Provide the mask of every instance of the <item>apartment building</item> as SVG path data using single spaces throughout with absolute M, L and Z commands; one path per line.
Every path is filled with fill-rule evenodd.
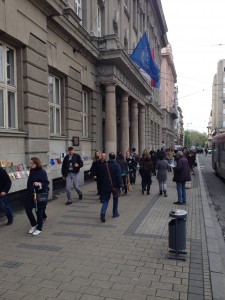
M 128 148 L 135 147 L 139 153 L 145 148 L 154 149 L 160 148 L 162 143 L 162 121 L 164 114 L 160 106 L 159 91 L 152 88 L 129 57 L 142 35 L 146 31 L 152 49 L 154 46 L 156 63 L 161 66 L 161 49 L 167 46 L 167 27 L 160 1 L 126 0 L 9 0 L 0 2 L 0 160 L 6 164 L 27 165 L 32 156 L 40 157 L 47 171 L 50 180 L 54 185 L 61 176 L 61 163 L 68 146 L 73 145 L 84 161 L 84 166 L 81 171 L 81 182 L 84 182 L 91 164 L 94 151 L 98 149 L 107 153 L 119 150 L 124 153 Z M 13 179 L 12 193 L 25 189 L 27 178 Z

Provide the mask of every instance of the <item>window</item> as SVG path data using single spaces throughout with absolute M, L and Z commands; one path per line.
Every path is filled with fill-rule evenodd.
M 72 8 L 80 18 L 81 20 L 82 18 L 82 0 L 65 0 L 66 4 Z
M 89 138 L 89 117 L 90 119 L 89 112 L 90 108 L 89 93 L 83 91 L 82 96 L 82 136 L 87 138 L 88 136 Z
M 128 10 L 128 0 L 125 0 L 124 5 L 125 9 Z
M 75 0 L 75 10 L 76 14 L 80 17 L 81 20 L 82 18 L 82 0 Z
M 48 77 L 48 89 L 49 107 L 49 111 L 50 121 L 49 119 L 50 125 L 50 133 L 53 134 L 61 134 L 61 96 L 60 79 L 54 76 L 50 75 Z
M 12 48 L 1 42 L 0 43 L 0 128 L 15 129 L 18 127 L 17 122 L 18 124 L 17 115 L 17 107 L 16 72 L 15 60 L 16 51 Z
M 101 36 L 101 7 L 99 6 L 97 6 L 97 36 Z

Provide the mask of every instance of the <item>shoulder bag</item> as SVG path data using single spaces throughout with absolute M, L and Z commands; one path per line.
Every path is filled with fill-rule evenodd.
M 118 198 L 120 195 L 120 189 L 115 187 L 113 187 L 112 179 L 111 176 L 109 168 L 108 163 L 106 163 L 106 166 L 109 178 L 110 179 L 111 191 L 113 195 L 113 198 Z

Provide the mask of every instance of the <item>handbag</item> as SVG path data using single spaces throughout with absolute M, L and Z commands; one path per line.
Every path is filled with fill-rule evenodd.
M 185 181 L 185 188 L 187 189 L 191 189 L 192 185 L 191 187 L 191 181 L 187 181 L 186 183 Z
M 130 175 L 128 174 L 126 178 L 127 187 L 129 192 L 132 192 L 132 186 L 130 182 Z
M 108 165 L 108 163 L 106 163 L 106 166 L 110 181 L 111 189 L 112 195 L 113 193 L 113 198 L 117 198 L 121 195 L 120 190 L 120 188 L 113 187 L 112 180 L 110 172 Z
M 36 193 L 36 191 L 34 191 L 34 198 L 37 203 L 46 203 L 48 199 L 48 192 Z

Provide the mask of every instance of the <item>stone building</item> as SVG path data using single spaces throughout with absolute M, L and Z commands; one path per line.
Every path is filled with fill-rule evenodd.
M 169 147 L 173 148 L 176 143 L 178 139 L 178 125 L 176 121 L 175 121 L 178 117 L 178 113 L 177 109 L 178 103 L 177 97 L 178 91 L 177 87 L 175 85 L 177 81 L 177 76 L 173 59 L 172 50 L 171 46 L 169 45 L 161 50 L 162 56 L 161 70 L 161 74 L 160 78 L 161 82 L 160 101 L 161 107 L 164 113 L 162 129 L 162 139 L 164 143 L 164 148 L 169 148 Z
M 217 72 L 214 76 L 212 90 L 212 118 L 211 129 L 212 135 L 225 132 L 225 79 L 225 60 L 223 59 L 218 61 L 217 68 Z
M 161 147 L 162 135 L 162 119 L 164 115 L 160 107 L 159 94 L 158 90 L 153 89 L 140 73 L 136 65 L 130 60 L 129 56 L 146 30 L 151 47 L 155 49 L 156 63 L 161 66 L 161 49 L 167 46 L 167 28 L 160 0 L 154 1 L 135 0 L 131 1 L 125 0 L 115 1 L 101 0 L 9 0 L 0 2 L 0 160 L 17 164 L 28 164 L 32 156 L 40 157 L 47 170 L 53 186 L 61 176 L 61 161 L 68 146 L 74 145 L 76 152 L 82 156 L 84 163 L 81 173 L 81 182 L 83 182 L 90 167 L 95 149 L 104 149 L 106 153 L 119 150 L 124 153 L 128 148 L 135 147 L 139 153 L 146 147 L 155 149 Z M 13 181 L 13 192 L 25 189 L 27 178 Z

